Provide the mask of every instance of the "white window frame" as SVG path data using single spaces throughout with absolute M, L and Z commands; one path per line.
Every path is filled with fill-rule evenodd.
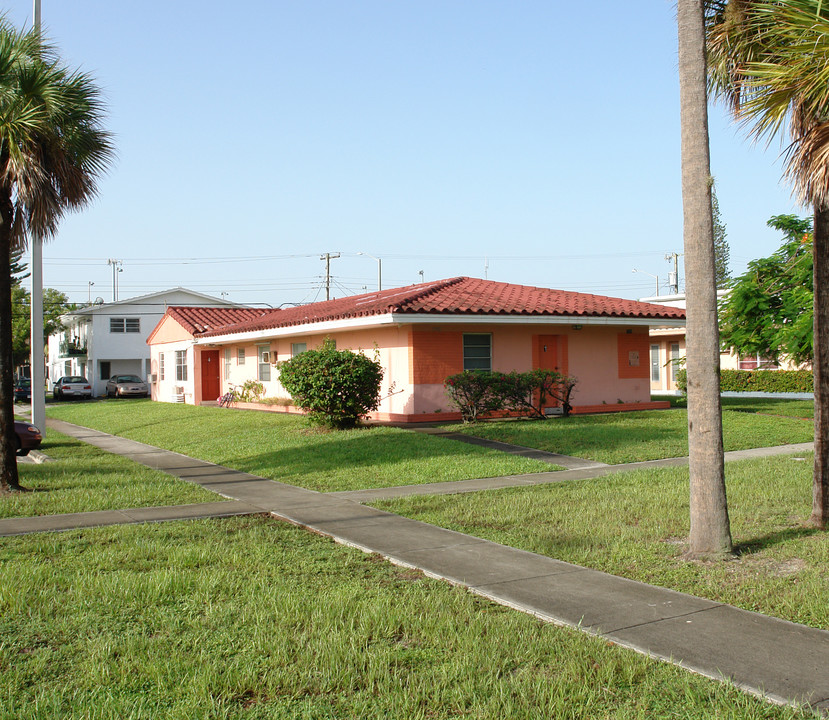
M 671 380 L 676 383 L 679 368 L 678 361 L 680 357 L 680 344 L 677 342 L 670 344 L 669 353 L 670 351 L 671 369 Z
M 269 344 L 264 344 L 262 345 L 257 345 L 257 358 L 258 362 L 257 369 L 257 379 L 262 382 L 269 382 L 271 379 L 271 350 Z
M 164 353 L 160 351 L 158 358 L 158 374 L 160 382 L 165 380 L 165 360 Z
M 176 382 L 186 382 L 188 379 L 187 350 L 175 350 L 176 370 Z
M 651 375 L 651 382 L 659 382 L 661 379 L 660 344 L 651 344 L 650 349 Z

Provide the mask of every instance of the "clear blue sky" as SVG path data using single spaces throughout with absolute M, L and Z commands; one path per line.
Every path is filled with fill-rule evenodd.
M 384 288 L 427 280 L 464 275 L 631 298 L 654 294 L 655 281 L 635 268 L 667 280 L 666 252 L 682 252 L 678 90 L 674 0 L 639 5 L 528 0 L 512 3 L 484 0 L 316 0 L 131 2 L 42 0 L 43 26 L 68 64 L 92 72 L 104 91 L 119 157 L 93 206 L 64 220 L 58 237 L 44 249 L 44 284 L 65 291 L 73 302 L 86 302 L 88 293 L 112 300 L 111 258 L 121 259 L 120 299 L 179 285 L 239 302 L 278 304 L 322 299 L 323 252 L 342 253 L 331 265 L 335 297 L 376 288 L 377 262 L 357 252 L 382 257 Z M 753 147 L 716 105 L 710 113 L 712 166 L 735 274 L 751 259 L 774 251 L 780 238 L 764 224 L 773 213 L 809 213 L 797 207 L 781 177 L 780 147 Z M 31 24 L 32 0 L 6 0 L 7 15 L 16 25 Z

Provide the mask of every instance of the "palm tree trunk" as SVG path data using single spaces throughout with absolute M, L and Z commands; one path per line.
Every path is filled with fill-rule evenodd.
M 679 69 L 681 112 L 682 187 L 684 222 L 684 242 L 686 271 L 687 373 L 690 488 L 690 533 L 688 554 L 692 557 L 724 557 L 733 551 L 725 487 L 719 375 L 719 338 L 717 313 L 707 103 L 704 18 L 702 0 L 678 0 Z
M 814 297 L 813 338 L 814 352 L 813 367 L 815 400 L 814 417 L 814 429 L 815 451 L 813 489 L 813 505 L 810 522 L 820 528 L 829 527 L 829 207 L 816 205 L 814 213 L 813 240 L 813 279 Z
M 11 294 L 12 288 L 11 263 L 11 235 L 13 215 L 11 198 L 6 189 L 0 199 L 0 494 L 21 490 L 18 477 L 15 443 L 13 402 L 13 372 L 14 368 L 13 353 L 12 314 Z

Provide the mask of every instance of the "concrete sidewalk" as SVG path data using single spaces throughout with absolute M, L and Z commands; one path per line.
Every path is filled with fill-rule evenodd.
M 51 420 L 49 426 L 89 443 L 198 484 L 238 503 L 238 511 L 265 512 L 367 552 L 379 553 L 391 561 L 465 587 L 478 594 L 556 624 L 570 626 L 716 679 L 727 679 L 746 690 L 777 702 L 805 704 L 818 711 L 829 711 L 829 632 L 796 624 L 665 589 L 609 575 L 363 506 L 343 493 L 322 494 L 246 474 L 125 439 Z M 751 451 L 739 457 L 808 450 L 808 444 L 767 453 Z M 595 467 L 571 472 L 603 474 L 609 468 Z M 659 463 L 681 465 L 683 458 Z M 513 478 L 526 485 L 528 475 Z M 564 472 L 542 474 L 560 477 Z

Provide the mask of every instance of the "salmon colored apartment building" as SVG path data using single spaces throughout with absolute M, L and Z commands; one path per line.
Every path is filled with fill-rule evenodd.
M 460 277 L 282 309 L 170 307 L 150 336 L 152 398 L 166 402 L 212 403 L 229 388 L 254 378 L 264 385 L 266 398 L 287 400 L 269 408 L 284 410 L 289 396 L 279 383 L 278 363 L 308 349 L 318 348 L 328 337 L 341 349 L 360 351 L 379 359 L 384 370 L 381 407 L 372 417 L 378 421 L 401 422 L 430 421 L 460 417 L 449 402 L 443 385 L 446 377 L 468 368 L 507 372 L 544 368 L 574 376 L 579 380 L 571 400 L 575 413 L 667 407 L 667 402 L 650 402 L 650 330 L 685 326 L 684 309 L 629 300 Z

